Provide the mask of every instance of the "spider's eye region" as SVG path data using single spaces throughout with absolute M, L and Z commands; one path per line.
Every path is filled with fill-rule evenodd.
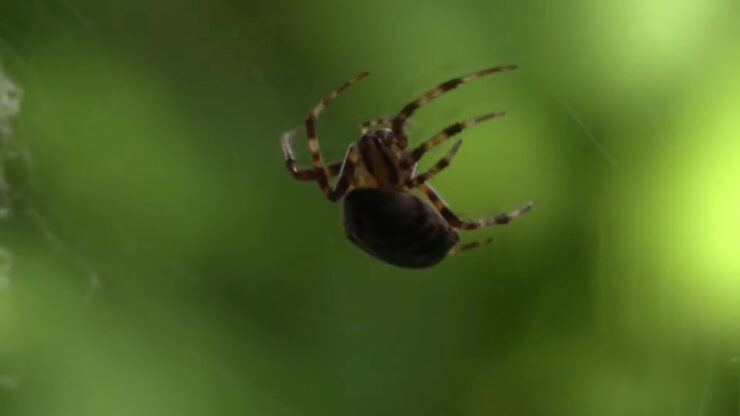
M 388 147 L 391 143 L 391 141 L 389 137 L 387 136 L 376 136 L 375 138 L 374 136 L 374 141 L 378 144 L 382 146 Z
M 386 133 L 382 130 L 371 130 L 365 133 L 364 133 L 360 141 L 364 140 L 376 147 L 385 145 L 389 141 Z
M 394 142 L 394 137 L 393 133 L 389 130 L 385 129 L 380 129 L 372 132 L 372 140 L 377 144 L 386 147 L 390 147 Z

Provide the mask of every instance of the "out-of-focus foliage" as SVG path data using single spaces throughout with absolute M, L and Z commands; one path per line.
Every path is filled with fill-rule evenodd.
M 0 102 L 22 104 L 14 118 L 0 105 L 3 215 L 0 231 L 0 414 L 5 415 L 585 415 L 736 415 L 740 406 L 740 15 L 736 0 L 571 0 L 390 2 L 192 0 L 177 2 L 73 0 L 4 0 L 0 8 L 0 63 L 17 91 Z M 415 271 L 392 268 L 358 251 L 342 236 L 338 204 L 327 203 L 314 184 L 294 182 L 285 171 L 277 139 L 282 131 L 297 126 L 321 96 L 363 69 L 372 74 L 332 104 L 317 123 L 326 160 L 339 159 L 365 119 L 390 114 L 436 83 L 483 67 L 518 62 L 520 70 L 475 81 L 418 111 L 412 129 L 412 140 L 420 141 L 457 119 L 505 109 L 507 117 L 470 129 L 451 167 L 433 181 L 455 210 L 470 217 L 507 210 L 534 198 L 536 209 L 510 226 L 464 234 L 464 240 L 494 236 L 493 245 L 449 260 L 434 268 Z M 305 142 L 296 140 L 300 160 L 308 162 Z

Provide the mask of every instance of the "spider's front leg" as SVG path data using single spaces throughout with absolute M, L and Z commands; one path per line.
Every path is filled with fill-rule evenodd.
M 323 194 L 328 198 L 333 200 L 335 189 L 332 189 L 329 184 L 329 176 L 327 172 L 328 169 L 323 164 L 315 127 L 315 121 L 328 104 L 332 101 L 342 92 L 348 88 L 355 82 L 367 76 L 368 72 L 363 72 L 339 87 L 323 98 L 314 108 L 305 119 L 305 127 L 308 138 L 308 146 L 311 154 L 313 165 L 317 175 L 316 180 Z M 346 157 L 344 164 L 346 165 Z
M 282 149 L 284 156 L 286 167 L 291 175 L 296 179 L 302 181 L 307 181 L 318 180 L 319 174 L 315 168 L 302 169 L 298 169 L 292 148 L 292 140 L 298 129 L 294 129 L 283 133 L 281 140 Z M 326 166 L 327 173 L 329 177 L 333 177 L 339 174 L 343 162 L 334 162 Z
M 327 183 L 328 192 L 324 192 L 328 199 L 335 201 L 341 198 L 347 191 L 353 183 L 355 168 L 359 159 L 359 155 L 354 144 L 351 144 L 342 162 L 336 162 L 332 163 L 326 167 L 327 172 L 331 177 L 339 175 L 339 179 L 333 188 L 329 187 Z M 299 170 L 296 165 L 292 150 L 291 143 L 292 138 L 295 134 L 297 130 L 292 130 L 283 134 L 282 141 L 282 146 L 286 162 L 287 168 L 294 178 L 304 181 L 313 180 L 318 180 L 320 175 L 316 168 Z

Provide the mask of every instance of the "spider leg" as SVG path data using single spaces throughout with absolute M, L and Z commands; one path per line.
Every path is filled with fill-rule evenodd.
M 345 193 L 349 190 L 354 181 L 355 166 L 356 167 L 360 156 L 355 144 L 351 144 L 348 149 L 340 168 L 339 177 L 333 188 L 326 195 L 329 200 L 333 202 L 338 200 L 343 197 Z
M 426 171 L 421 174 L 412 176 L 407 182 L 407 186 L 411 188 L 416 187 L 430 179 L 442 170 L 446 168 L 458 150 L 462 143 L 462 141 L 458 140 L 443 158 L 439 160 L 436 164 Z
M 493 240 L 492 238 L 488 238 L 464 244 L 459 244 L 454 247 L 450 250 L 448 254 L 453 255 L 451 254 L 456 254 L 473 249 L 486 245 L 490 244 Z
M 421 159 L 421 158 L 427 151 L 466 129 L 474 126 L 480 123 L 493 118 L 504 116 L 505 112 L 501 111 L 486 114 L 473 118 L 458 122 L 446 128 L 418 146 L 411 151 L 405 154 L 400 163 L 402 168 L 407 168 Z
M 317 180 L 319 176 L 315 168 L 302 169 L 298 169 L 293 153 L 292 146 L 292 140 L 298 129 L 294 129 L 283 133 L 281 143 L 286 166 L 290 174 L 296 179 L 302 181 L 306 181 Z M 334 162 L 326 166 L 329 176 L 333 177 L 339 174 L 343 162 Z
M 367 76 L 367 71 L 359 74 L 336 89 L 322 99 L 309 114 L 305 120 L 305 127 L 308 138 L 308 144 L 312 159 L 314 168 L 317 174 L 317 182 L 324 195 L 331 199 L 334 191 L 329 185 L 327 168 L 323 164 L 322 160 L 315 128 L 315 121 L 328 104 L 336 98 L 339 94 L 345 90 L 355 82 Z M 345 158 L 345 165 L 347 160 Z
M 428 183 L 422 183 L 418 187 L 429 199 L 447 222 L 454 227 L 467 230 L 483 228 L 494 225 L 501 225 L 506 224 L 519 217 L 530 210 L 535 205 L 531 201 L 520 207 L 508 213 L 504 213 L 475 220 L 464 220 L 454 213 L 435 190 Z
M 378 118 L 374 118 L 363 122 L 360 126 L 362 133 L 366 132 L 372 127 L 383 125 L 389 125 L 393 122 L 391 117 L 380 117 Z M 413 124 L 411 119 L 407 119 L 405 122 L 406 125 Z
M 390 117 L 381 117 L 379 118 L 374 118 L 361 123 L 360 127 L 362 132 L 363 133 L 367 132 L 371 127 L 373 127 L 386 124 L 390 124 L 392 120 Z
M 402 148 L 405 148 L 407 144 L 407 139 L 403 131 L 403 126 L 406 120 L 420 107 L 448 91 L 453 89 L 460 85 L 490 74 L 516 69 L 518 65 L 506 65 L 502 66 L 489 68 L 474 72 L 461 77 L 451 79 L 440 84 L 404 106 L 400 112 L 393 119 L 391 123 L 393 132 L 399 139 Z

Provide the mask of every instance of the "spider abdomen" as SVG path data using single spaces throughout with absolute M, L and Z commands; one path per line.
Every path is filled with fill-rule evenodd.
M 428 267 L 440 262 L 459 241 L 459 235 L 434 208 L 409 192 L 379 188 L 361 188 L 350 191 L 343 199 L 343 224 L 347 237 L 357 246 L 378 259 L 397 266 L 416 268 Z

